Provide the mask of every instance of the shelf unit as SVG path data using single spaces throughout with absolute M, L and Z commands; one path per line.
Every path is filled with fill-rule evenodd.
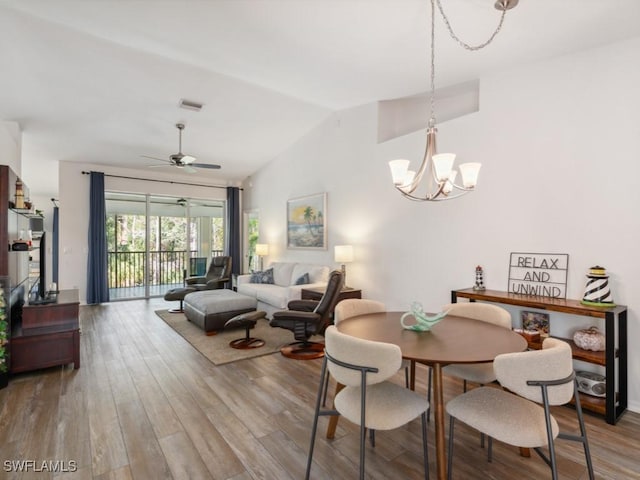
M 573 357 L 575 359 L 605 367 L 606 387 L 606 397 L 600 398 L 584 394 L 580 397 L 583 408 L 604 416 L 607 423 L 614 425 L 627 408 L 627 307 L 622 305 L 611 307 L 594 307 L 581 304 L 579 300 L 563 299 L 515 294 L 501 291 L 489 290 L 478 291 L 471 289 L 451 290 L 451 302 L 456 303 L 459 298 L 465 298 L 471 301 L 479 301 L 519 306 L 601 319 L 605 324 L 606 350 L 600 353 L 581 349 L 570 339 L 562 338 L 571 345 Z M 540 343 L 530 343 L 530 348 L 541 348 Z

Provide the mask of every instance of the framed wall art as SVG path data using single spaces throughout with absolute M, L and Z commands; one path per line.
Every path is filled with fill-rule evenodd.
M 287 201 L 287 248 L 294 249 L 327 249 L 327 243 L 326 213 L 327 197 L 326 192 L 292 199 Z

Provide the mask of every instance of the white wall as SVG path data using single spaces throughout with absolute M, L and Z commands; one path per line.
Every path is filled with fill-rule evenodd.
M 476 264 L 483 265 L 487 288 L 507 290 L 509 252 L 569 253 L 568 298 L 581 298 L 588 268 L 596 263 L 607 268 L 615 301 L 629 306 L 629 401 L 632 410 L 640 411 L 640 385 L 632 379 L 640 378 L 640 352 L 633 347 L 640 338 L 635 293 L 640 291 L 637 246 L 640 242 L 639 204 L 640 152 L 640 124 L 636 121 L 640 105 L 640 38 L 480 78 L 480 111 L 439 125 L 438 150 L 457 152 L 459 161 L 482 161 L 478 190 L 458 200 L 436 203 L 413 203 L 401 197 L 392 187 L 386 161 L 396 158 L 409 158 L 418 163 L 424 148 L 424 131 L 376 145 L 376 105 L 368 105 L 337 113 L 258 173 L 246 184 L 245 207 L 259 209 L 261 238 L 272 246 L 269 260 L 282 259 L 332 263 L 333 245 L 347 243 L 354 244 L 356 261 L 348 266 L 349 284 L 362 288 L 365 297 L 383 300 L 390 309 L 407 309 L 412 300 L 421 301 L 426 309 L 435 311 L 450 300 L 450 290 L 472 286 Z M 323 191 L 328 192 L 328 251 L 286 250 L 286 199 Z M 565 317 L 552 317 L 552 333 L 568 329 Z
M 22 132 L 17 122 L 9 121 L 0 121 L 0 154 L 1 152 L 0 164 L 9 166 L 20 178 L 22 175 L 21 153 L 22 149 Z
M 105 190 L 113 191 L 160 195 L 183 196 L 200 199 L 226 199 L 226 189 L 201 186 L 189 186 L 177 183 L 172 184 L 110 177 L 106 175 L 114 175 L 218 186 L 222 183 L 199 176 L 189 177 L 169 174 L 151 173 L 147 170 L 135 170 L 69 162 L 60 162 L 59 171 L 59 216 L 60 228 L 59 247 L 59 289 L 78 288 L 81 302 L 86 302 L 89 208 L 89 176 L 82 174 L 82 171 L 100 171 L 105 173 Z

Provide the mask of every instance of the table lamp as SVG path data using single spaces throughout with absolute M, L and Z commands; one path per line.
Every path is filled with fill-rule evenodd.
M 267 244 L 256 244 L 255 252 L 259 259 L 259 270 L 262 271 L 263 269 L 263 257 L 268 255 L 269 253 L 269 245 Z
M 346 267 L 345 263 L 353 262 L 353 245 L 336 245 L 334 248 L 334 257 L 335 261 L 342 264 L 341 266 L 344 282 L 344 287 L 348 289 L 346 282 Z

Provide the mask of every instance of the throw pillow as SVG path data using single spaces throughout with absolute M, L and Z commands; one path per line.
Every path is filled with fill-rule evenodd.
M 274 284 L 273 267 L 263 271 L 253 272 L 250 278 L 250 283 L 265 284 Z
M 309 273 L 305 273 L 302 275 L 296 280 L 295 285 L 302 285 L 309 284 L 310 282 L 310 278 Z

